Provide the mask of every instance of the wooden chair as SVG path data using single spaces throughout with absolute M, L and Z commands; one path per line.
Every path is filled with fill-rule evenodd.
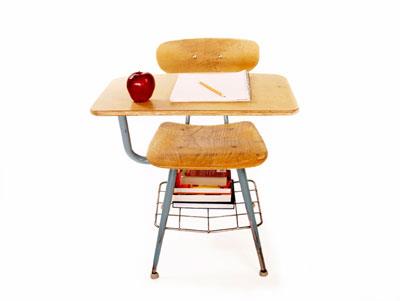
M 190 116 L 186 116 L 186 124 L 167 122 L 160 125 L 149 146 L 147 154 L 148 161 L 154 166 L 170 169 L 159 229 L 152 270 L 151 278 L 158 279 L 157 267 L 171 203 L 177 170 L 182 168 L 195 169 L 237 169 L 240 184 L 260 265 L 260 276 L 266 276 L 267 274 L 247 179 L 245 168 L 259 165 L 267 159 L 267 152 L 264 142 L 254 125 L 250 122 L 227 123 L 229 118 L 225 115 L 225 125 L 190 125 Z M 160 45 L 157 51 L 157 59 L 161 68 L 168 73 L 187 72 L 224 72 L 250 70 L 257 65 L 259 56 L 257 45 L 254 41 L 230 39 L 191 39 L 166 42 Z

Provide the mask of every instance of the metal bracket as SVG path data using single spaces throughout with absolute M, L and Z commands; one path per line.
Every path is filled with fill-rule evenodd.
M 148 159 L 144 156 L 142 156 L 136 153 L 132 150 L 132 147 L 127 118 L 126 116 L 118 116 L 119 124 L 121 132 L 124 147 L 125 151 L 130 158 L 135 161 L 142 164 L 149 164 Z
M 190 115 L 186 115 L 185 120 L 185 124 L 190 124 L 190 117 L 191 117 Z M 222 116 L 224 117 L 224 124 L 228 124 L 229 123 L 229 119 L 227 115 Z

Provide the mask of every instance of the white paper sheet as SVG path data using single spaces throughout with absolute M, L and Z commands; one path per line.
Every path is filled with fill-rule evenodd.
M 250 93 L 248 75 L 247 71 L 243 71 L 239 72 L 201 73 L 183 73 L 179 74 L 170 98 L 171 102 L 221 102 L 244 101 L 250 101 Z M 200 84 L 200 81 L 220 92 L 225 96 L 221 96 Z

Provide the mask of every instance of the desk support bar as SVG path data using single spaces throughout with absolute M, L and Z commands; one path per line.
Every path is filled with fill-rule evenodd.
M 136 153 L 132 150 L 132 148 L 129 130 L 128 124 L 126 116 L 118 116 L 119 124 L 121 132 L 124 148 L 128 156 L 133 160 L 139 163 L 145 164 L 149 164 L 148 160 L 147 158 Z
M 186 115 L 185 120 L 185 124 L 190 124 L 190 120 L 191 116 L 190 115 Z M 223 118 L 224 116 L 224 124 L 228 124 L 229 123 L 229 119 L 228 115 L 224 115 Z

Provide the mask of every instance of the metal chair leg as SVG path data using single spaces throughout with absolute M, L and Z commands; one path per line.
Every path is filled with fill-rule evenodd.
M 253 208 L 253 204 L 251 200 L 250 190 L 249 189 L 247 177 L 245 169 L 237 169 L 238 176 L 245 205 L 250 224 L 253 237 L 258 256 L 259 261 L 260 265 L 260 276 L 267 276 L 268 274 L 266 269 L 260 240 L 256 221 Z
M 165 232 L 168 216 L 172 199 L 173 191 L 175 184 L 176 177 L 177 171 L 172 169 L 169 172 L 168 181 L 164 198 L 162 211 L 156 246 L 154 255 L 152 271 L 151 276 L 152 279 L 156 279 L 160 276 L 157 272 L 157 267 L 163 240 Z

